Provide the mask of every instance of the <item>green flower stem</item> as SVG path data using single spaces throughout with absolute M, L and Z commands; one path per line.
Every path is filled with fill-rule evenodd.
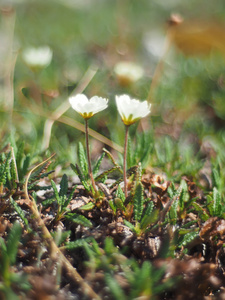
M 87 153 L 88 167 L 89 175 L 95 192 L 97 192 L 97 190 L 94 179 L 91 167 L 90 153 L 89 150 L 89 140 L 88 123 L 88 119 L 85 119 L 85 132 L 86 148 Z
M 127 149 L 128 137 L 129 125 L 125 125 L 125 135 L 124 152 L 124 162 L 123 166 L 124 184 L 124 190 L 125 196 L 127 199 L 128 194 L 127 189 L 127 179 L 126 175 L 127 161 Z

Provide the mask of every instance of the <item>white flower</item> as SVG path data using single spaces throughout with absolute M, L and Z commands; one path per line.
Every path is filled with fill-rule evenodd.
M 138 100 L 134 99 L 131 99 L 130 96 L 126 95 L 122 95 L 120 96 L 116 96 L 116 102 L 118 111 L 121 117 L 124 124 L 129 126 L 130 125 L 134 123 L 140 119 L 146 116 L 150 113 L 150 109 L 151 105 L 146 100 L 142 102 Z
M 50 64 L 50 63 L 52 59 L 52 51 L 48 46 L 44 46 L 42 47 L 34 48 L 32 47 L 25 49 L 22 53 L 23 60 L 30 66 L 33 67 L 37 67 L 41 68 L 45 67 Z
M 96 96 L 93 96 L 90 100 L 83 94 L 78 94 L 75 96 L 73 96 L 69 98 L 69 101 L 73 109 L 79 113 L 84 119 L 88 119 L 92 117 L 95 114 L 107 108 L 108 104 L 108 100 L 104 98 Z
M 122 62 L 117 63 L 114 68 L 114 72 L 116 73 L 118 79 L 122 86 L 123 85 L 127 85 L 136 81 L 140 79 L 144 74 L 142 67 L 132 62 L 124 61 L 120 61 Z

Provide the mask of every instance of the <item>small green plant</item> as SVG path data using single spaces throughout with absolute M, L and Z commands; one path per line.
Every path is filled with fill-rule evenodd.
M 28 168 L 30 167 L 31 157 L 30 153 L 26 154 L 25 153 L 25 144 L 23 140 L 22 142 L 16 143 L 19 145 L 15 145 L 16 147 L 15 156 L 16 168 L 18 175 L 18 179 L 20 183 L 24 182 L 24 179 L 28 172 Z
M 166 135 L 155 141 L 154 146 L 153 144 L 154 150 L 154 155 L 151 163 L 154 167 L 158 168 L 162 168 L 167 175 L 168 179 L 173 180 L 179 182 L 181 178 L 184 174 L 189 177 L 190 176 L 194 178 L 197 172 L 203 167 L 204 161 L 202 160 L 199 152 L 196 153 L 191 145 L 183 145 L 183 141 L 182 137 L 177 141 L 170 137 Z
M 167 205 L 164 209 L 162 214 L 163 216 L 163 226 L 168 226 L 169 223 L 174 229 L 173 238 L 170 242 L 171 246 L 171 254 L 177 248 L 185 247 L 198 236 L 199 230 L 196 226 L 198 220 L 195 220 L 185 223 L 182 220 L 186 220 L 188 213 L 190 213 L 192 206 L 194 206 L 196 202 L 197 198 L 191 198 L 189 194 L 187 184 L 185 180 L 181 180 L 180 185 L 176 188 L 173 182 L 170 187 L 168 187 L 167 191 L 170 199 Z
M 20 273 L 15 273 L 12 266 L 16 263 L 17 253 L 22 232 L 22 228 L 17 221 L 13 226 L 10 231 L 6 243 L 1 236 L 0 239 L 0 294 L 5 295 L 2 297 L 8 300 L 15 299 L 19 299 L 19 298 L 14 291 L 14 286 L 21 291 L 25 291 L 30 289 L 30 286 L 25 275 Z
M 66 174 L 64 174 L 59 185 L 59 192 L 56 185 L 54 181 L 52 180 L 51 179 L 51 183 L 54 193 L 54 197 L 50 199 L 46 200 L 42 202 L 42 205 L 47 206 L 51 205 L 56 199 L 57 207 L 57 211 L 56 215 L 53 222 L 57 223 L 62 220 L 65 219 L 72 221 L 72 222 L 80 224 L 87 227 L 91 227 L 92 223 L 85 217 L 76 213 L 72 213 L 68 207 L 69 204 L 73 197 L 76 186 L 72 188 L 72 189 L 68 196 L 68 178 Z
M 101 189 L 100 191 L 99 189 L 97 193 L 95 193 L 93 187 L 89 182 L 88 177 L 89 179 L 88 164 L 87 159 L 86 157 L 84 148 L 81 142 L 79 142 L 78 145 L 78 155 L 79 163 L 75 165 L 73 164 L 70 165 L 72 169 L 79 178 L 86 191 L 96 199 L 102 195 Z M 93 177 L 96 183 L 100 182 L 104 182 L 109 174 L 118 170 L 118 171 L 122 172 L 120 167 L 115 161 L 110 152 L 105 149 L 103 149 L 104 151 L 100 157 L 98 159 L 93 168 Z M 113 167 L 99 174 L 99 172 L 103 158 L 104 158 L 106 153 L 108 157 L 109 157 L 113 164 Z
M 0 193 L 4 198 L 4 194 L 8 195 L 8 193 L 6 193 L 6 189 L 11 191 L 11 194 L 15 191 L 16 187 L 16 183 L 18 183 L 18 180 L 17 175 L 15 162 L 12 158 L 12 150 L 5 153 L 1 153 L 0 160 Z
M 111 297 L 116 300 L 123 299 L 134 299 L 143 296 L 153 299 L 158 295 L 164 292 L 173 285 L 176 279 L 164 279 L 165 270 L 164 267 L 158 268 L 154 268 L 149 261 L 146 261 L 141 265 L 133 259 L 128 259 L 123 255 L 120 252 L 118 248 L 114 246 L 113 240 L 110 238 L 106 238 L 104 244 L 104 248 L 100 248 L 97 242 L 92 238 L 86 239 L 78 240 L 73 243 L 69 243 L 64 247 L 70 251 L 79 247 L 83 248 L 87 254 L 89 259 L 86 263 L 86 266 L 93 272 L 100 270 L 104 270 L 104 279 L 105 283 L 109 288 Z M 120 279 L 127 282 L 128 286 L 125 290 L 120 284 Z M 120 269 L 120 276 L 115 276 L 117 273 Z
M 31 154 L 24 154 L 24 143 L 22 142 L 15 145 L 15 151 L 13 147 L 9 146 L 7 151 L 0 153 L 0 197 L 4 198 L 8 198 L 9 195 L 17 197 L 19 192 L 23 189 L 25 181 L 25 177 L 28 171 L 30 164 Z M 38 190 L 41 188 L 36 184 L 43 178 L 48 177 L 53 171 L 45 172 L 49 166 L 50 162 L 46 162 L 44 165 L 37 169 L 31 177 L 29 181 L 28 190 Z M 44 187 L 41 189 L 47 189 L 50 187 Z M 11 192 L 5 192 L 9 190 Z
M 172 203 L 169 210 L 167 215 L 169 220 L 170 224 L 174 225 L 181 220 L 186 217 L 187 211 L 189 209 L 190 205 L 194 200 L 195 199 L 191 199 L 188 192 L 188 188 L 187 184 L 184 180 L 181 180 L 181 182 L 178 188 L 176 188 L 173 182 L 170 187 L 168 187 L 167 191 L 170 198 L 171 200 L 172 198 Z
M 14 199 L 10 196 L 10 202 L 13 207 L 18 215 L 21 219 L 25 225 L 28 230 L 31 231 L 31 229 L 29 225 L 29 222 L 27 218 L 23 209 L 21 209 L 21 208 Z
M 129 201 L 127 201 L 124 193 L 119 185 L 115 194 L 114 199 L 109 201 L 109 204 L 115 215 L 117 210 L 120 210 L 123 214 L 125 218 L 124 221 L 125 225 L 127 226 L 134 232 L 138 235 L 142 235 L 147 229 L 157 221 L 159 214 L 159 210 L 154 207 L 154 203 L 149 198 L 145 198 L 144 193 L 144 189 L 143 185 L 141 181 L 142 177 L 142 168 L 140 162 L 133 173 L 132 186 Z
M 151 152 L 153 151 L 154 145 L 153 138 L 153 134 L 152 134 L 148 132 L 142 132 L 135 136 L 135 143 L 132 143 L 130 138 L 128 138 L 127 157 L 127 165 L 128 169 L 136 165 L 140 162 L 141 162 L 143 168 L 147 166 L 149 164 L 151 157 Z
M 128 281 L 130 285 L 131 289 L 128 297 L 123 298 L 126 299 L 134 299 L 139 297 L 144 296 L 149 299 L 157 299 L 157 295 L 164 293 L 168 289 L 175 283 L 176 279 L 168 279 L 164 280 L 165 270 L 163 266 L 157 269 L 153 267 L 149 261 L 144 261 L 142 265 L 138 265 L 137 262 L 132 260 L 129 268 L 125 269 L 125 277 Z M 118 297 L 114 299 L 119 299 Z
M 225 211 L 224 202 L 219 191 L 218 191 L 217 187 L 214 187 L 211 195 L 207 195 L 206 200 L 206 206 L 208 211 L 208 215 L 211 217 L 216 217 L 225 218 Z
M 90 185 L 89 181 L 88 183 L 89 173 L 88 166 L 88 162 L 86 157 L 84 148 L 81 142 L 79 142 L 78 145 L 78 153 L 79 165 L 77 164 L 75 165 L 71 164 L 71 167 L 73 171 L 77 174 L 81 182 L 88 193 L 94 194 L 94 192 L 93 185 Z M 101 163 L 104 157 L 104 153 L 103 153 L 97 162 L 93 169 L 93 178 L 95 178 L 97 173 L 98 173 Z
M 206 197 L 206 203 L 202 205 L 197 202 L 192 202 L 192 205 L 197 212 L 199 216 L 199 218 L 203 221 L 207 221 L 210 217 L 214 217 L 225 218 L 225 213 L 224 202 L 220 192 L 218 191 L 217 187 L 214 187 L 212 193 L 208 194 Z

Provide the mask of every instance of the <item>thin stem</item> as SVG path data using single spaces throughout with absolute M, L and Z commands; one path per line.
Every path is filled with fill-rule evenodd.
M 85 119 L 85 132 L 86 148 L 87 153 L 88 167 L 89 175 L 95 192 L 97 192 L 97 190 L 94 179 L 91 167 L 90 153 L 89 150 L 89 140 L 88 123 L 88 119 Z
M 126 175 L 127 159 L 127 150 L 128 134 L 129 126 L 125 125 L 125 136 L 124 151 L 124 162 L 123 166 L 124 184 L 124 190 L 125 196 L 127 199 L 128 194 L 127 189 L 127 179 Z

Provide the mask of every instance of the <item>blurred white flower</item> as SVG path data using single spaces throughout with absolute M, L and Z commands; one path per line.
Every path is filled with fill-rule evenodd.
M 157 60 L 161 58 L 165 50 L 164 51 L 165 45 L 164 47 L 165 41 L 165 37 L 161 32 L 152 30 L 152 31 L 149 32 L 144 34 L 143 41 L 143 43 L 147 51 Z
M 124 124 L 128 126 L 134 123 L 140 119 L 146 116 L 150 113 L 151 104 L 149 104 L 146 100 L 142 102 L 138 100 L 134 99 L 131 99 L 130 96 L 126 95 L 119 95 L 121 96 L 116 96 L 116 102 L 118 111 L 121 117 Z
M 31 67 L 43 68 L 49 65 L 52 59 L 52 55 L 53 55 L 52 51 L 48 46 L 45 46 L 36 48 L 31 47 L 26 49 L 22 52 L 23 61 L 24 59 L 25 63 Z
M 140 79 L 144 75 L 144 71 L 142 67 L 132 62 L 124 61 L 120 61 L 122 62 L 117 63 L 114 68 L 114 71 L 121 85 L 128 85 Z
M 84 119 L 88 119 L 92 117 L 95 114 L 107 108 L 108 104 L 108 100 L 104 98 L 96 96 L 93 96 L 90 100 L 83 94 L 78 94 L 75 96 L 73 96 L 69 98 L 69 101 L 73 109 L 79 113 Z

